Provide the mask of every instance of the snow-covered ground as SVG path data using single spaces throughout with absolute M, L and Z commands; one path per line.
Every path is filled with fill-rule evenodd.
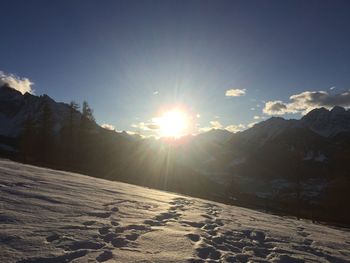
M 350 262 L 350 231 L 344 230 L 278 216 L 271 215 L 251 210 L 149 189 L 121 183 L 107 181 L 77 174 L 35 167 L 0 159 L 0 262 L 120 262 L 311 262 Z

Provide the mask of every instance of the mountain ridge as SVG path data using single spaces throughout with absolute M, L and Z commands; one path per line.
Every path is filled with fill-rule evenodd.
M 350 222 L 342 202 L 348 194 L 346 189 L 350 187 L 350 168 L 348 164 L 350 160 L 350 111 L 340 107 L 334 107 L 331 111 L 324 108 L 312 110 L 299 120 L 274 117 L 261 122 L 242 132 L 234 133 L 224 130 L 215 130 L 182 139 L 180 144 L 173 144 L 167 140 L 144 139 L 127 134 L 107 130 L 97 125 L 93 118 L 84 124 L 83 113 L 76 111 L 74 125 L 68 128 L 66 124 L 70 109 L 67 103 L 58 103 L 46 95 L 40 97 L 29 94 L 22 94 L 3 86 L 0 90 L 0 154 L 19 161 L 84 173 L 101 178 L 126 182 L 159 189 L 173 191 L 227 203 L 236 202 L 241 205 L 263 207 L 274 210 L 278 209 L 288 213 L 320 218 L 331 221 Z M 53 129 L 55 133 L 51 137 L 42 128 L 38 129 L 26 124 L 26 119 L 31 115 L 37 121 L 44 121 L 45 105 L 50 105 L 54 122 Z M 321 211 L 333 211 L 330 215 Z
M 350 111 L 338 106 L 336 106 L 329 110 L 323 107 L 314 109 L 309 112 L 300 119 L 291 119 L 287 120 L 281 117 L 272 117 L 256 124 L 252 127 L 236 134 L 243 134 L 248 137 L 261 128 L 265 133 L 267 129 L 272 129 L 269 132 L 272 137 L 280 131 L 290 128 L 297 128 L 301 127 L 308 128 L 317 133 L 325 137 L 334 136 L 341 132 L 350 132 Z M 8 126 L 13 128 L 6 131 L 0 130 L 0 135 L 11 137 L 17 137 L 20 133 L 20 126 L 24 124 L 25 118 L 29 115 L 35 115 L 34 111 L 39 111 L 39 106 L 43 100 L 47 100 L 53 109 L 54 116 L 56 120 L 56 131 L 62 126 L 62 116 L 68 109 L 69 103 L 57 102 L 47 95 L 37 96 L 27 93 L 23 94 L 7 85 L 3 85 L 0 89 L 0 112 L 2 119 L 1 127 Z M 210 140 L 225 141 L 234 133 L 221 129 L 213 129 L 198 135 L 205 137 Z M 4 125 L 4 115 L 9 117 Z M 11 124 L 11 117 L 12 117 L 14 124 Z M 25 116 L 15 116 L 21 114 Z

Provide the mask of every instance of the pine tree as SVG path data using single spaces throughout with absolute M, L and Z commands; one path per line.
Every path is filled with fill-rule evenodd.
M 83 102 L 82 113 L 82 121 L 83 121 L 85 125 L 90 123 L 93 122 L 94 124 L 95 120 L 95 119 L 93 115 L 93 111 L 90 107 L 86 101 Z
M 79 105 L 75 101 L 71 101 L 68 107 L 69 107 L 68 117 L 68 121 L 69 135 L 72 139 L 75 126 L 74 119 L 75 114 L 79 111 Z
M 90 170 L 91 167 L 87 167 L 93 165 L 92 162 L 92 156 L 93 152 L 91 151 L 95 151 L 97 150 L 92 147 L 93 143 L 93 137 L 92 135 L 93 125 L 95 122 L 94 116 L 93 115 L 93 111 L 90 107 L 86 101 L 84 101 L 83 104 L 82 109 L 82 113 L 80 122 L 79 135 L 79 150 L 80 164 L 81 166 Z

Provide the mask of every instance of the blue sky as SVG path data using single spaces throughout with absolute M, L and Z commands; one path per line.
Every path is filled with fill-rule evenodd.
M 161 106 L 179 103 L 184 104 L 193 112 L 200 114 L 199 127 L 239 125 L 246 127 L 260 116 L 280 115 L 289 118 L 298 118 L 310 109 L 320 106 L 333 107 L 336 103 L 346 107 L 350 106 L 350 99 L 347 94 L 350 86 L 350 1 L 106 1 L 36 1 L 1 0 L 0 41 L 0 71 L 29 79 L 33 82 L 36 95 L 47 94 L 56 100 L 66 102 L 87 100 L 93 109 L 98 122 L 112 124 L 119 130 L 136 130 L 130 125 L 150 121 Z M 232 89 L 245 90 L 243 96 L 225 96 L 226 91 Z M 297 95 L 294 99 L 290 100 L 291 95 Z

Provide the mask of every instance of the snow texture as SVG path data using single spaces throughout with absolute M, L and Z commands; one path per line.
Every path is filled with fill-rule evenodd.
M 103 180 L 77 174 L 35 167 L 0 159 L 0 262 L 38 263 L 79 262 L 350 262 L 350 232 L 345 229 L 330 227 L 242 208 L 121 183 Z

